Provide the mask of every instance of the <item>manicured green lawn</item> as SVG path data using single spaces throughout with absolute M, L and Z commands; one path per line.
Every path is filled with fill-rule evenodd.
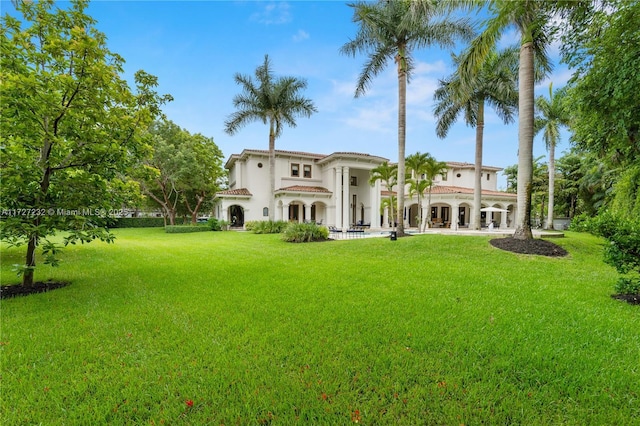
M 569 233 L 566 239 L 553 240 L 569 251 L 570 257 L 559 259 L 515 255 L 489 246 L 488 238 L 434 235 L 414 236 L 392 242 L 385 238 L 306 244 L 283 243 L 278 236 L 228 232 L 166 235 L 161 229 L 118 230 L 116 244 L 94 243 L 65 250 L 61 268 L 38 267 L 37 279 L 69 279 L 73 285 L 47 293 L 2 301 L 0 411 L 2 424 L 208 424 L 419 425 L 501 424 L 640 425 L 640 309 L 610 298 L 616 278 L 615 271 L 602 262 L 601 241 L 588 235 Z M 2 285 L 16 281 L 10 265 L 22 262 L 22 250 L 2 248 Z

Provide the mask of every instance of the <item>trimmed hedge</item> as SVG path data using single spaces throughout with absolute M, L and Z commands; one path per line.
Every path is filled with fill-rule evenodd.
M 207 232 L 212 230 L 209 224 L 199 224 L 197 225 L 169 225 L 165 226 L 165 233 L 182 233 L 203 232 Z
M 126 218 L 113 218 L 113 222 L 110 227 L 113 228 L 135 228 L 158 227 L 164 227 L 164 218 L 160 217 L 140 217 L 130 218 Z

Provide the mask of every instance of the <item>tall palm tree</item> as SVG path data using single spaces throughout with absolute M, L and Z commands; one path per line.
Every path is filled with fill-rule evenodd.
M 426 179 L 429 183 L 428 188 L 428 194 L 427 213 L 428 217 L 427 220 L 423 226 L 423 232 L 425 228 L 428 223 L 431 227 L 431 195 L 433 184 L 435 177 L 447 171 L 447 165 L 445 162 L 439 161 L 432 157 L 430 157 L 427 161 L 424 168 L 425 172 Z
M 417 194 L 418 204 L 418 226 L 420 230 L 423 219 L 422 206 L 421 199 L 423 194 L 430 184 L 426 179 L 426 172 L 425 168 L 431 155 L 427 153 L 422 153 L 418 152 L 408 156 L 405 161 L 406 166 L 408 169 L 409 173 L 413 172 L 414 177 L 409 180 L 409 196 L 411 197 L 415 194 Z
M 549 43 L 548 28 L 552 13 L 559 7 L 551 2 L 543 2 L 536 0 L 492 0 L 488 6 L 491 16 L 486 23 L 485 30 L 470 44 L 469 51 L 460 67 L 462 83 L 467 85 L 471 77 L 478 73 L 486 59 L 505 29 L 514 25 L 520 34 L 519 75 L 519 94 L 518 179 L 517 199 L 518 209 L 515 224 L 514 239 L 533 239 L 530 222 L 531 216 L 531 188 L 533 165 L 534 105 L 534 57 L 537 65 L 550 72 L 551 66 L 545 50 Z
M 444 138 L 455 121 L 463 112 L 466 124 L 476 128 L 474 192 L 474 205 L 473 226 L 475 230 L 480 230 L 481 210 L 481 196 L 484 116 L 485 104 L 492 106 L 499 117 L 506 123 L 513 122 L 517 107 L 517 77 L 518 53 L 516 49 L 507 49 L 498 53 L 494 50 L 490 52 L 478 72 L 466 79 L 467 83 L 463 86 L 460 74 L 463 70 L 459 68 L 449 77 L 444 80 L 440 80 L 439 87 L 434 94 L 434 98 L 437 102 L 434 109 L 434 113 L 438 120 L 436 130 L 438 137 Z M 465 60 L 454 56 L 454 61 L 457 65 Z
M 256 82 L 249 76 L 236 73 L 234 77 L 235 82 L 244 90 L 233 98 L 233 104 L 237 111 L 230 115 L 225 124 L 225 131 L 232 136 L 241 128 L 254 121 L 261 121 L 269 126 L 269 161 L 270 183 L 269 220 L 274 220 L 275 197 L 275 141 L 282 133 L 283 123 L 295 128 L 297 124 L 295 120 L 297 116 L 309 117 L 317 110 L 312 101 L 298 93 L 307 87 L 306 80 L 288 76 L 275 78 L 268 55 L 265 55 L 264 63 L 256 69 L 255 74 Z
M 396 63 L 398 83 L 398 184 L 398 235 L 404 235 L 403 211 L 404 211 L 406 114 L 406 86 L 413 70 L 413 50 L 435 45 L 445 48 L 452 47 L 458 38 L 471 38 L 472 30 L 466 20 L 454 20 L 445 17 L 435 21 L 446 13 L 446 2 L 416 1 L 392 1 L 382 0 L 375 3 L 363 2 L 349 4 L 354 10 L 354 21 L 359 27 L 354 39 L 342 46 L 341 53 L 353 56 L 360 53 L 366 54 L 368 58 L 358 80 L 355 95 L 357 97 L 363 95 L 370 85 L 372 78 L 378 75 L 391 59 Z
M 373 186 L 377 181 L 381 181 L 392 195 L 390 196 L 389 200 L 393 200 L 393 186 L 397 184 L 398 169 L 396 164 L 389 164 L 387 161 L 371 170 L 370 175 L 369 184 Z M 391 216 L 393 219 L 394 212 L 393 203 L 390 203 L 391 207 Z
M 546 229 L 553 229 L 555 188 L 555 148 L 560 138 L 560 126 L 569 126 L 569 118 L 563 101 L 564 97 L 564 90 L 559 90 L 554 93 L 552 87 L 552 83 L 549 84 L 549 100 L 542 96 L 537 97 L 535 101 L 537 112 L 535 120 L 535 127 L 536 133 L 543 129 L 543 139 L 549 152 L 548 173 L 549 173 L 548 202 L 548 207 Z

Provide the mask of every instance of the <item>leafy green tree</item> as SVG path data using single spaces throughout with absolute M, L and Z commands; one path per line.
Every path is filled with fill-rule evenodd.
M 225 131 L 231 135 L 235 135 L 242 127 L 256 120 L 269 125 L 269 163 L 271 194 L 269 205 L 269 220 L 274 221 L 275 199 L 275 141 L 282 133 L 283 125 L 296 126 L 296 116 L 310 117 L 317 110 L 312 101 L 299 94 L 308 86 L 306 80 L 293 77 L 275 77 L 268 56 L 265 55 L 264 63 L 256 69 L 255 74 L 256 82 L 249 76 L 237 73 L 234 77 L 235 82 L 242 87 L 242 93 L 235 96 L 233 100 L 233 104 L 237 111 L 231 114 L 225 124 Z
M 188 135 L 184 148 L 184 161 L 191 165 L 180 178 L 180 185 L 182 189 L 182 201 L 191 217 L 191 223 L 196 225 L 198 213 L 205 209 L 211 207 L 215 193 L 220 190 L 226 175 L 223 166 L 223 153 L 214 142 L 213 138 L 209 138 L 199 133 L 192 135 L 185 131 Z
M 450 77 L 439 81 L 439 86 L 434 95 L 436 102 L 434 113 L 438 120 L 436 130 L 437 136 L 443 139 L 458 118 L 463 112 L 466 124 L 476 128 L 474 191 L 474 209 L 473 226 L 476 231 L 480 229 L 481 214 L 483 135 L 485 122 L 484 117 L 485 103 L 493 107 L 499 117 L 506 123 L 512 122 L 517 108 L 518 93 L 516 85 L 517 81 L 518 52 L 514 49 L 507 49 L 501 52 L 491 51 L 480 69 L 472 75 L 461 78 L 460 73 L 469 71 L 459 67 Z M 454 63 L 459 64 L 465 60 L 454 56 Z
M 582 158 L 576 152 L 569 152 L 559 158 L 556 164 L 557 177 L 556 184 L 557 189 L 554 210 L 561 213 L 565 216 L 571 218 L 580 213 L 579 198 L 580 182 L 582 178 Z
M 148 149 L 145 132 L 151 121 L 160 114 L 160 105 L 171 97 L 156 94 L 157 78 L 140 70 L 135 75 L 136 90 L 132 91 L 122 76 L 124 59 L 108 49 L 105 36 L 95 28 L 95 21 L 85 13 L 88 1 L 74 0 L 66 9 L 58 8 L 52 0 L 17 2 L 17 10 L 23 16 L 19 19 L 5 13 L 0 23 L 0 142 L 2 185 L 0 206 L 3 213 L 1 237 L 14 245 L 27 244 L 25 264 L 20 269 L 23 287 L 33 286 L 37 247 L 42 246 L 46 263 L 56 264 L 59 247 L 46 239 L 59 231 L 65 231 L 64 243 L 89 242 L 97 238 L 109 242 L 115 238 L 105 227 L 109 211 L 120 208 L 136 188 L 125 176 L 131 165 Z
M 548 203 L 546 229 L 553 229 L 555 190 L 555 176 L 556 172 L 555 163 L 555 148 L 560 139 L 560 126 L 568 126 L 569 122 L 569 118 L 564 101 L 564 90 L 557 90 L 554 94 L 551 82 L 549 86 L 549 100 L 541 96 L 536 98 L 535 102 L 537 113 L 534 123 L 536 132 L 543 131 L 543 139 L 549 152 L 548 171 Z
M 222 166 L 223 154 L 212 139 L 199 134 L 192 134 L 170 121 L 159 121 L 150 126 L 150 132 L 153 136 L 152 149 L 143 163 L 137 176 L 143 193 L 159 206 L 170 225 L 174 225 L 178 214 L 189 216 L 191 223 L 196 224 L 198 214 L 202 208 L 210 207 L 214 194 L 220 189 L 225 173 Z
M 564 59 L 576 70 L 569 85 L 568 96 L 570 106 L 572 141 L 579 147 L 589 151 L 610 164 L 610 170 L 618 169 L 620 174 L 616 180 L 620 182 L 613 190 L 611 199 L 618 214 L 632 218 L 640 214 L 640 205 L 635 201 L 640 197 L 639 186 L 634 184 L 640 174 L 639 164 L 640 160 L 640 74 L 638 70 L 638 58 L 640 54 L 640 33 L 638 29 L 638 17 L 640 13 L 640 3 L 623 0 L 606 0 L 592 5 L 588 4 L 576 9 L 565 21 L 570 29 L 564 33 Z
M 483 31 L 471 44 L 464 61 L 458 66 L 463 70 L 460 75 L 465 85 L 468 78 L 478 73 L 486 59 L 505 29 L 514 26 L 520 32 L 519 79 L 519 107 L 518 178 L 517 199 L 518 209 L 515 222 L 514 239 L 533 239 L 530 225 L 532 188 L 534 119 L 534 95 L 535 67 L 550 70 L 550 62 L 545 50 L 550 42 L 551 29 L 550 25 L 552 14 L 559 6 L 550 3 L 533 0 L 512 1 L 508 0 L 493 0 L 488 4 L 490 16 Z M 537 64 L 534 68 L 534 57 Z
M 460 38 L 469 39 L 473 32 L 465 20 L 453 20 L 446 16 L 445 2 L 416 1 L 401 0 L 395 1 L 382 0 L 375 3 L 363 2 L 349 4 L 354 10 L 353 21 L 358 24 L 358 30 L 354 38 L 341 47 L 341 53 L 352 56 L 360 53 L 367 54 L 367 60 L 358 80 L 355 93 L 356 97 L 363 95 L 370 85 L 372 79 L 381 72 L 389 61 L 394 61 L 397 70 L 398 90 L 398 198 L 397 219 L 399 236 L 404 234 L 403 218 L 406 174 L 405 159 L 406 124 L 406 87 L 413 70 L 413 50 L 435 45 L 445 48 L 454 46 L 456 40 Z
M 180 148 L 184 134 L 180 128 L 171 121 L 154 122 L 150 127 L 149 131 L 152 136 L 150 143 L 152 148 L 135 175 L 140 183 L 140 187 L 143 193 L 161 207 L 166 224 L 175 225 L 181 197 L 181 191 L 178 182 L 182 167 L 188 167 L 182 160 Z
M 379 180 L 387 189 L 391 195 L 387 200 L 387 203 L 394 198 L 393 193 L 393 188 L 398 181 L 397 175 L 398 177 L 397 165 L 386 162 L 371 170 L 370 175 L 369 183 L 372 187 Z M 394 203 L 390 203 L 391 217 L 394 218 Z

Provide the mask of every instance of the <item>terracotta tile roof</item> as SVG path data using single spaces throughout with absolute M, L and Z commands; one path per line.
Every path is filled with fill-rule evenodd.
M 431 194 L 474 194 L 474 188 L 469 188 L 454 186 L 448 186 L 434 185 L 431 190 Z M 509 193 L 501 191 L 485 190 L 481 190 L 482 195 L 493 196 L 506 196 L 515 198 L 518 196 L 513 193 Z
M 387 197 L 392 195 L 395 196 L 397 195 L 397 192 L 394 191 L 382 190 L 381 193 L 382 196 L 386 196 Z
M 244 188 L 239 189 L 228 190 L 217 192 L 216 195 L 242 196 L 252 196 L 252 195 L 248 189 Z
M 331 194 L 331 191 L 323 187 L 317 187 L 298 185 L 293 185 L 295 186 L 291 186 L 283 188 L 278 189 L 277 191 L 298 192 L 305 192 L 324 193 Z

